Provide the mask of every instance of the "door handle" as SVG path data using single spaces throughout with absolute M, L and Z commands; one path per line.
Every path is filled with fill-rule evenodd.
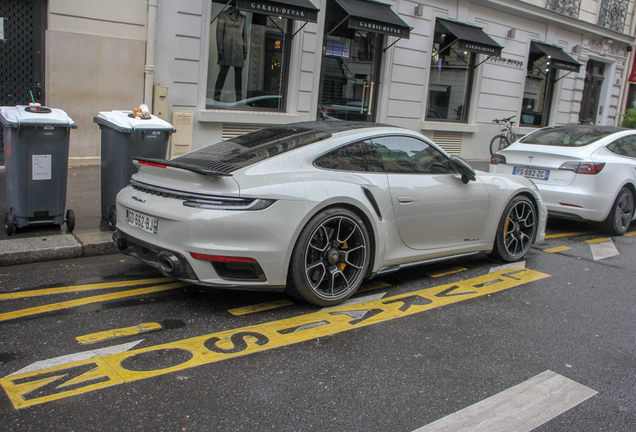
M 399 203 L 406 204 L 410 203 L 414 201 L 417 201 L 417 198 L 413 196 L 398 196 L 397 199 Z

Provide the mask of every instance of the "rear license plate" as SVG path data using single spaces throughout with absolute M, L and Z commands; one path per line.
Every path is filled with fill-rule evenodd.
M 153 234 L 157 234 L 158 230 L 158 219 L 153 217 L 148 216 L 131 210 L 127 210 L 126 217 L 127 215 L 127 223 L 132 226 L 143 230 L 149 233 Z
M 514 175 L 520 175 L 525 177 L 537 179 L 548 180 L 550 171 L 548 170 L 541 170 L 524 168 L 514 167 L 513 172 Z

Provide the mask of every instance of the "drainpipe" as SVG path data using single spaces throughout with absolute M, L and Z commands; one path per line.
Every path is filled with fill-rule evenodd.
M 152 109 L 153 90 L 155 66 L 155 42 L 156 32 L 157 0 L 147 0 L 148 7 L 147 16 L 147 31 L 146 54 L 144 72 L 144 103 Z

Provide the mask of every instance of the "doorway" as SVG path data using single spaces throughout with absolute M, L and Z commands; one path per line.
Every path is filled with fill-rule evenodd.
M 599 114 L 599 102 L 603 81 L 605 64 L 598 61 L 588 60 L 586 68 L 586 74 L 583 91 L 578 124 L 596 124 L 597 116 Z

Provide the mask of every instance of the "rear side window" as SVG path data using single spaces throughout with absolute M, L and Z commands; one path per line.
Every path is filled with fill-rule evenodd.
M 632 135 L 626 137 L 620 138 L 616 140 L 607 146 L 608 150 L 616 154 L 629 157 L 636 158 L 636 135 Z
M 580 147 L 588 145 L 614 133 L 625 130 L 624 128 L 610 127 L 582 126 L 573 126 L 569 127 L 558 127 L 539 130 L 528 135 L 521 139 L 520 142 L 526 144 L 531 144 L 570 147 Z
M 319 168 L 346 171 L 373 172 L 383 172 L 383 168 L 381 159 L 372 142 L 367 140 L 353 143 L 337 149 L 327 154 L 322 156 L 315 161 L 314 165 Z
M 390 173 L 423 174 L 447 174 L 451 172 L 448 158 L 438 150 L 429 144 L 418 139 L 404 136 L 390 136 L 386 137 L 373 138 L 373 141 L 376 146 L 381 157 L 385 168 Z

